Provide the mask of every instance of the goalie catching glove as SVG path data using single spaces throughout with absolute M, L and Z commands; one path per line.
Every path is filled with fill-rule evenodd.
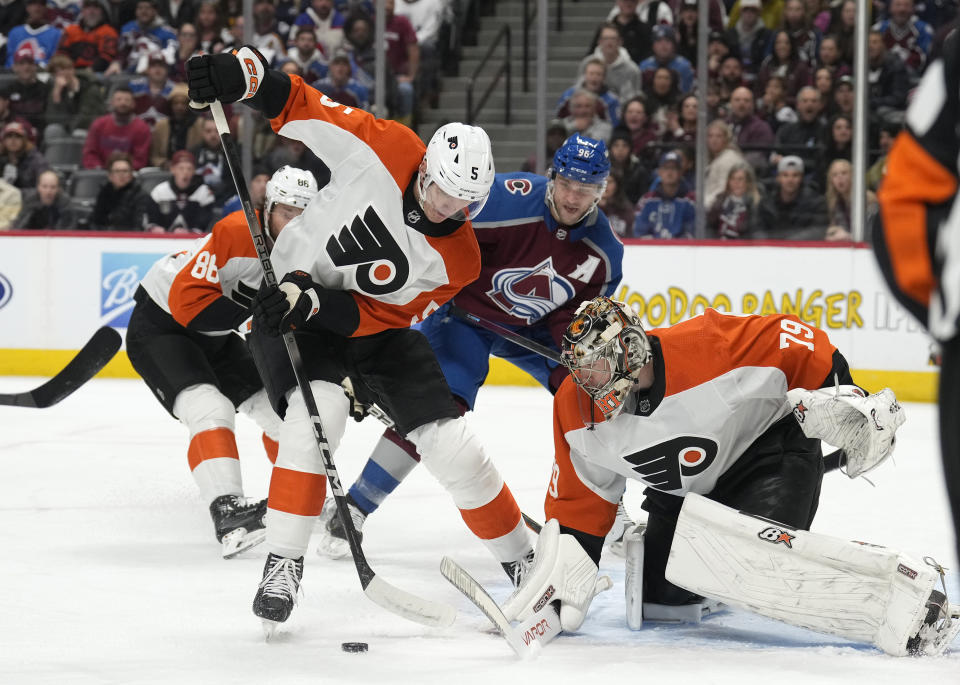
M 863 474 L 876 467 L 892 454 L 895 444 L 895 432 L 905 420 L 904 412 L 891 389 L 887 388 L 866 397 L 860 388 L 852 385 L 839 385 L 834 388 L 824 388 L 816 390 L 796 389 L 788 391 L 787 396 L 792 406 L 794 415 L 807 437 L 820 439 L 843 450 L 846 454 L 846 473 L 851 479 Z
M 562 631 L 576 631 L 581 625 L 593 597 L 613 585 L 608 576 L 598 577 L 598 567 L 588 555 L 574 536 L 560 533 L 559 522 L 553 518 L 542 527 L 537 544 L 533 564 L 519 588 L 501 607 L 508 621 L 523 620 L 549 603 L 560 602 L 559 616 Z
M 207 103 L 217 100 L 226 104 L 248 99 L 256 95 L 269 67 L 267 61 L 257 49 L 251 46 L 243 47 L 219 54 L 194 56 L 187 61 L 188 94 L 191 100 L 198 103 Z

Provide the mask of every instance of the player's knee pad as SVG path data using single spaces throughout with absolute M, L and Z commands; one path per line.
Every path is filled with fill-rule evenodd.
M 261 389 L 252 395 L 239 405 L 238 410 L 251 418 L 262 430 L 267 436 L 274 440 L 278 440 L 282 421 L 273 409 L 265 390 Z
M 173 406 L 173 413 L 188 429 L 191 437 L 201 432 L 218 428 L 226 428 L 233 431 L 235 426 L 235 409 L 231 401 L 218 389 L 210 384 L 198 384 L 185 389 L 178 394 Z
M 313 422 L 307 411 L 303 396 L 296 387 L 288 397 L 288 407 L 280 429 L 280 445 L 277 461 L 278 466 L 317 473 L 323 473 L 321 456 L 313 430 Z M 348 413 L 348 401 L 342 390 L 341 386 L 324 381 L 313 380 L 310 384 L 325 439 L 331 454 L 335 452 L 342 438 Z
M 479 441 L 470 429 L 463 417 L 456 419 L 443 419 L 431 422 L 410 432 L 407 438 L 416 445 L 423 463 L 439 482 L 451 493 L 457 506 L 462 509 L 476 508 L 489 502 L 498 495 L 503 486 L 502 478 L 485 453 Z

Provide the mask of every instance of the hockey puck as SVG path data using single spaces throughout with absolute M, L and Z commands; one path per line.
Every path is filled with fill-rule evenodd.
M 345 642 L 341 644 L 341 647 L 344 652 L 359 653 L 368 651 L 368 643 L 364 642 Z

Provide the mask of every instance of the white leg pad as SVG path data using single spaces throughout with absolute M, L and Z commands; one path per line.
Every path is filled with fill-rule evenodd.
M 461 417 L 456 419 L 444 419 L 426 424 L 410 432 L 408 439 L 415 444 L 424 464 L 431 473 L 450 493 L 457 507 L 461 509 L 473 509 L 487 504 L 499 494 L 504 484 L 500 474 L 487 456 L 479 441 L 470 429 L 465 419 Z
M 690 591 L 794 625 L 875 645 L 892 656 L 907 655 L 907 642 L 919 633 L 927 612 L 926 604 L 938 576 L 924 563 L 884 547 L 847 541 L 799 530 L 746 515 L 695 494 L 688 494 L 681 510 L 666 570 L 667 580 Z
M 278 442 L 282 421 L 271 406 L 265 390 L 261 389 L 242 402 L 237 409 L 252 419 L 268 437 Z

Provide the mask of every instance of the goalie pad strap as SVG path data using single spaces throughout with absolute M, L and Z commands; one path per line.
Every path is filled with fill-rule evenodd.
M 793 625 L 873 644 L 891 655 L 901 656 L 907 654 L 907 642 L 919 632 L 927 611 L 926 604 L 937 577 L 927 565 L 889 549 L 864 543 L 850 542 L 806 531 L 791 529 L 776 523 L 746 515 L 695 494 L 688 494 L 681 510 L 666 571 L 667 580 L 690 591 Z

